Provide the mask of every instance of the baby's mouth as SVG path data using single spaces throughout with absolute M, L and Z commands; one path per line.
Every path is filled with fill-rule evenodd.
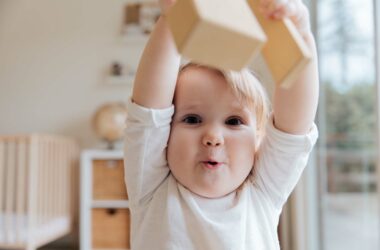
M 204 161 L 203 160 L 202 165 L 205 167 L 209 169 L 215 169 L 221 166 L 222 164 L 221 162 L 213 161 Z

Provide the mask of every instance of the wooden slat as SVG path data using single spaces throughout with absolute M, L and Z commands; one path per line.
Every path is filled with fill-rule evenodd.
M 61 200 L 60 211 L 61 215 L 65 214 L 65 209 L 64 205 L 66 204 L 65 198 L 66 200 L 66 196 L 70 195 L 69 190 L 66 190 L 66 185 L 64 184 L 68 181 L 66 179 L 67 177 L 65 175 L 67 167 L 67 152 L 66 148 L 67 146 L 66 144 L 62 144 L 60 149 L 61 154 L 60 155 L 60 159 L 61 163 L 60 172 L 63 177 L 64 178 L 60 178 L 61 183 L 60 185 L 62 196 L 63 199 Z
M 17 143 L 17 184 L 16 182 L 17 188 L 16 214 L 17 216 L 16 228 L 15 230 L 17 234 L 17 242 L 22 243 L 22 237 L 21 232 L 25 229 L 23 219 L 26 215 L 25 207 L 26 205 L 26 191 L 27 193 L 26 186 L 26 145 L 27 141 L 23 138 L 20 138 Z
M 33 234 L 38 226 L 38 223 L 40 223 L 40 218 L 36 215 L 40 205 L 40 203 L 38 194 L 39 190 L 39 185 L 38 181 L 39 175 L 39 165 L 40 163 L 39 158 L 40 154 L 39 149 L 39 137 L 35 135 L 31 135 L 29 140 L 28 150 L 27 155 L 28 153 L 28 167 L 27 171 L 28 175 L 27 180 L 28 178 L 28 186 L 27 217 L 27 245 L 31 246 L 34 239 Z
M 53 203 L 54 201 L 55 187 L 55 183 L 53 182 L 54 178 L 54 144 L 53 139 L 49 137 L 46 142 L 47 146 L 48 153 L 47 154 L 47 167 L 46 171 L 47 175 L 46 182 L 47 190 L 45 200 L 46 198 L 47 212 L 47 219 L 48 221 L 54 218 L 54 207 Z
M 64 191 L 63 195 L 65 203 L 64 212 L 65 214 L 69 214 L 71 211 L 71 206 L 69 200 L 70 195 L 71 197 L 71 189 L 69 181 L 70 176 L 70 166 L 71 162 L 70 155 L 70 150 L 69 145 L 65 145 L 65 156 L 64 163 L 65 161 L 64 176 L 64 183 L 63 185 Z
M 57 164 L 55 161 L 55 155 L 56 151 L 55 144 L 55 139 L 53 138 L 49 138 L 50 151 L 49 158 L 49 179 L 48 177 L 49 185 L 49 194 L 48 192 L 49 200 L 49 220 L 55 217 L 56 216 L 55 209 L 55 205 L 56 197 L 53 195 L 58 196 L 59 192 L 58 194 L 56 187 L 57 183 L 55 182 L 56 180 L 56 172 Z
M 71 142 L 67 144 L 67 157 L 69 161 L 66 171 L 67 175 L 67 179 L 66 183 L 69 185 L 67 189 L 70 196 L 67 196 L 69 206 L 68 209 L 68 213 L 71 214 L 74 219 L 76 219 L 75 217 L 77 214 L 78 194 L 77 190 L 78 190 L 77 182 L 78 183 L 76 172 L 78 169 L 76 166 L 76 160 L 75 155 L 77 150 L 75 145 Z
M 36 211 L 37 221 L 38 219 L 37 227 L 41 226 L 44 222 L 43 213 L 44 215 L 44 204 L 43 195 L 45 187 L 44 179 L 45 177 L 45 171 L 44 167 L 46 163 L 44 162 L 46 161 L 45 150 L 43 146 L 43 140 L 39 138 L 38 149 L 38 166 L 37 164 L 38 172 L 38 176 L 37 180 L 38 186 L 38 192 L 36 195 L 38 198 L 38 202 L 39 204 Z
M 54 145 L 53 149 L 54 149 L 52 165 L 53 171 L 53 179 L 52 177 L 53 183 L 53 187 L 54 187 L 52 195 L 53 205 L 52 207 L 53 211 L 53 216 L 58 218 L 59 214 L 59 206 L 58 208 L 59 203 L 60 195 L 62 192 L 60 191 L 59 182 L 59 178 L 60 174 L 59 171 L 61 167 L 61 163 L 59 161 L 59 143 L 60 143 L 59 139 L 54 139 L 53 141 Z
M 34 169 L 36 174 L 35 177 L 35 183 L 36 193 L 34 194 L 35 198 L 35 209 L 33 215 L 35 219 L 35 227 L 37 227 L 42 224 L 42 220 L 41 216 L 38 215 L 38 211 L 40 211 L 42 206 L 42 201 L 40 198 L 40 194 L 42 190 L 42 184 L 39 180 L 41 179 L 42 175 L 41 170 L 42 158 L 42 154 L 40 146 L 40 138 L 36 139 L 34 147 L 34 151 L 32 146 L 32 151 L 36 152 Z
M 44 174 L 43 179 L 40 180 L 44 183 L 43 195 L 42 200 L 43 198 L 43 210 L 42 215 L 44 220 L 44 224 L 48 222 L 49 218 L 49 203 L 48 196 L 50 192 L 49 187 L 49 181 L 50 177 L 49 170 L 50 161 L 49 156 L 50 152 L 49 148 L 48 141 L 45 136 L 43 146 L 45 152 L 44 157 L 44 162 L 43 166 L 44 170 Z
M 64 148 L 64 144 L 62 143 L 58 143 L 57 146 L 58 147 L 56 151 L 57 153 L 56 157 L 57 171 L 57 181 L 56 179 L 58 189 L 58 193 L 63 195 L 64 194 L 63 183 L 65 177 L 64 176 L 64 166 L 65 168 L 64 161 L 64 151 L 63 153 Z M 57 212 L 58 216 L 63 216 L 64 214 L 63 208 L 64 202 L 63 198 L 60 194 L 60 198 L 57 201 Z
M 55 139 L 54 142 L 54 153 L 53 157 L 54 175 L 53 181 L 54 179 L 54 188 L 55 194 L 60 194 L 62 193 L 59 186 L 60 184 L 59 180 L 60 176 L 60 173 L 61 163 L 57 162 L 59 161 L 59 153 L 60 155 L 59 148 L 59 143 L 64 143 L 59 140 L 60 139 Z M 58 217 L 59 215 L 59 201 L 60 197 L 59 197 L 53 193 L 53 201 L 54 199 L 53 208 L 53 213 L 55 217 Z
M 15 184 L 15 144 L 12 140 L 7 143 L 6 170 L 6 189 L 5 193 L 6 197 L 5 204 L 5 228 L 6 228 L 5 232 L 7 241 L 12 241 L 11 235 L 12 237 L 14 230 L 14 224 L 12 220 L 14 217 L 14 211 L 15 187 L 14 182 Z

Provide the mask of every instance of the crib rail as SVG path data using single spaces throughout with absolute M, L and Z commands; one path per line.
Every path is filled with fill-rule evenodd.
M 78 160 L 79 150 L 76 142 L 71 138 L 61 136 L 33 134 L 32 135 L 14 136 L 0 136 L 0 248 L 5 246 L 10 248 L 49 242 L 55 236 L 48 233 L 45 239 L 36 234 L 46 225 L 54 219 L 69 219 L 73 218 L 73 184 L 75 166 Z M 44 228 L 48 231 L 54 230 L 47 227 Z M 70 230 L 64 227 L 64 225 L 61 230 Z

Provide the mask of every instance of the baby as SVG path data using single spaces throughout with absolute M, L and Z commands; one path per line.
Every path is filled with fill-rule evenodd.
M 273 99 L 273 110 L 269 112 L 266 95 L 259 81 L 248 69 L 239 72 L 225 71 L 191 63 L 180 69 L 180 57 L 163 16 L 158 20 L 140 62 L 131 99 L 128 104 L 128 116 L 125 143 L 125 179 L 129 196 L 131 216 L 131 248 L 140 250 L 197 249 L 213 250 L 228 249 L 247 249 L 264 250 L 279 249 L 277 228 L 282 207 L 296 184 L 306 164 L 310 153 L 318 135 L 316 126 L 313 122 L 316 113 L 318 94 L 318 81 L 316 51 L 313 37 L 310 31 L 308 12 L 300 0 L 290 0 L 279 3 L 274 0 L 261 0 L 262 11 L 269 18 L 277 19 L 288 17 L 293 21 L 314 54 L 313 60 L 289 89 L 276 88 Z M 171 0 L 161 0 L 162 13 L 175 2 Z

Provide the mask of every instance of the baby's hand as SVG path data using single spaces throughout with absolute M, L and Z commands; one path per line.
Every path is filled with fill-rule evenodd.
M 163 14 L 167 12 L 166 11 L 177 1 L 175 0 L 159 0 L 159 4 L 161 9 L 161 11 Z
M 285 17 L 289 18 L 295 25 L 302 36 L 307 37 L 311 32 L 309 16 L 309 12 L 307 8 L 303 3 L 302 0 L 260 0 L 261 10 L 267 18 L 277 19 L 281 19 Z

